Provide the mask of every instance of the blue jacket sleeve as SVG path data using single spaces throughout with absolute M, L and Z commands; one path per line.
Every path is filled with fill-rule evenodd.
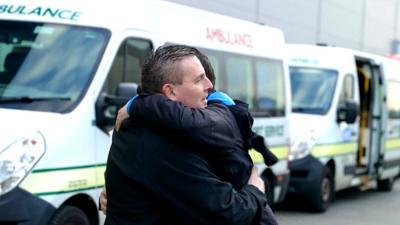
M 214 91 L 208 95 L 207 99 L 209 102 L 213 102 L 222 104 L 226 106 L 231 106 L 235 105 L 235 103 L 233 99 L 225 93 L 220 91 Z

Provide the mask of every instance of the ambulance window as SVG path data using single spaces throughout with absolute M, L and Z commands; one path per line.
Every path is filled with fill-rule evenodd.
M 344 79 L 342 89 L 339 100 L 339 103 L 342 103 L 346 101 L 347 100 L 353 100 L 354 94 L 354 77 L 350 74 L 349 74 L 344 77 Z
M 214 51 L 207 49 L 198 48 L 202 53 L 206 55 L 208 59 L 212 66 L 214 72 L 215 78 L 215 83 L 214 88 L 218 90 L 221 90 L 226 91 L 226 83 L 224 67 L 224 60 L 225 56 L 224 52 Z
M 253 92 L 253 71 L 251 59 L 247 58 L 238 56 L 228 56 L 226 60 L 225 68 L 226 72 L 226 90 L 233 98 L 238 99 L 245 102 L 249 104 L 249 108 L 253 108 L 252 101 L 254 93 Z
M 282 61 L 245 55 L 231 53 L 206 49 L 199 50 L 207 55 L 213 67 L 216 78 L 216 82 L 215 89 L 225 92 L 233 98 L 241 100 L 249 104 L 249 109 L 253 116 L 283 116 L 285 112 L 285 87 L 283 66 Z
M 267 112 L 271 116 L 284 116 L 285 106 L 285 90 L 284 77 L 282 65 L 281 61 L 274 60 L 260 59 L 255 60 L 256 74 L 256 82 L 255 86 L 256 94 L 254 97 L 254 111 L 261 112 Z
M 67 113 L 74 109 L 86 93 L 97 70 L 110 35 L 108 30 L 86 27 L 46 23 L 38 23 L 23 21 L 5 21 L 0 21 L 0 96 L 2 103 L 0 107 L 39 111 Z M 21 101 L 21 99 L 29 99 L 29 101 Z
M 331 105 L 335 90 L 337 81 L 337 77 L 338 73 L 334 70 L 316 68 L 298 67 L 290 66 L 290 76 L 292 100 L 292 112 L 315 114 L 326 114 L 329 110 Z
M 221 70 L 220 61 L 219 61 L 217 56 L 215 55 L 207 54 L 207 56 L 213 68 L 215 76 L 215 80 L 216 79 L 214 88 L 218 90 L 220 90 L 221 89 L 223 85 L 222 84 Z
M 141 77 L 141 66 L 144 60 L 152 51 L 153 47 L 150 41 L 142 39 L 133 38 L 129 38 L 124 41 L 120 47 L 114 60 L 108 75 L 106 87 L 107 87 L 107 92 L 112 95 L 116 93 L 116 89 L 119 83 L 124 82 L 133 82 L 139 84 Z
M 388 81 L 388 86 L 387 91 L 388 89 L 387 96 L 387 101 L 389 114 L 389 118 L 400 118 L 400 96 L 398 93 L 398 92 L 400 89 L 400 82 L 392 81 Z

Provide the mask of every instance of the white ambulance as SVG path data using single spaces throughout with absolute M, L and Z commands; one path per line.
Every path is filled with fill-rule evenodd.
M 270 198 L 281 202 L 287 189 L 288 179 L 287 157 L 288 153 L 288 127 L 287 118 L 290 108 L 290 95 L 288 73 L 284 51 L 284 37 L 280 30 L 161 1 L 137 0 L 105 2 L 70 1 L 30 1 L 0 0 L 0 121 L 1 127 L 0 152 L 0 223 L 22 224 L 80 224 L 101 224 L 104 218 L 97 210 L 98 198 L 104 183 L 105 164 L 111 140 L 110 136 L 118 107 L 134 94 L 134 84 L 140 83 L 140 66 L 147 55 L 159 46 L 168 43 L 188 44 L 198 47 L 210 56 L 218 76 L 217 88 L 248 102 L 256 118 L 255 129 L 265 136 L 270 146 L 281 160 L 271 168 L 264 167 L 257 153 L 253 156 L 259 167 L 259 171 L 267 181 Z
M 379 190 L 391 190 L 396 176 L 400 170 L 400 134 L 399 130 L 400 116 L 400 99 L 396 93 L 396 88 L 400 88 L 400 61 L 343 48 L 322 46 L 288 44 L 289 65 L 292 95 L 292 112 L 290 118 L 290 135 L 292 142 L 289 157 L 289 166 L 291 173 L 288 197 L 305 199 L 312 210 L 322 212 L 327 209 L 336 191 L 352 187 L 359 187 L 366 188 L 376 184 Z

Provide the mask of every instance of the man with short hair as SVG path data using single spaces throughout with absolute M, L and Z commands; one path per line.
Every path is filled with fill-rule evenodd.
M 213 173 L 204 153 L 189 141 L 181 140 L 159 130 L 149 128 L 138 121 L 124 120 L 119 131 L 113 133 L 113 141 L 108 158 L 106 178 L 107 194 L 107 212 L 106 225 L 121 224 L 258 224 L 261 210 L 265 206 L 266 200 L 263 191 L 264 185 L 262 181 L 253 170 L 247 185 L 240 190 L 235 190 L 231 184 L 222 181 Z M 175 46 L 160 47 L 149 60 L 144 64 L 142 74 L 142 88 L 144 92 L 155 94 L 161 94 L 172 100 L 181 102 L 188 107 L 206 109 L 208 92 L 212 89 L 212 84 L 204 73 L 204 69 L 196 55 L 196 49 L 186 46 Z M 213 121 L 210 128 L 225 135 L 228 140 L 235 140 L 237 127 L 233 116 L 226 107 L 222 106 L 217 109 L 203 115 L 205 120 Z

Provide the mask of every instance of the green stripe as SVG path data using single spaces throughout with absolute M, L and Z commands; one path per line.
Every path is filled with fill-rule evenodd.
M 85 188 L 66 191 L 50 192 L 40 192 L 34 193 L 35 195 L 42 196 L 52 195 L 61 194 L 76 192 L 91 190 L 101 188 L 105 187 L 103 186 L 105 185 L 101 185 L 97 186 Z
M 82 169 L 86 168 L 99 167 L 106 166 L 106 164 L 104 162 L 103 164 L 99 164 L 85 165 L 71 167 L 67 167 L 51 168 L 41 169 L 33 170 L 32 173 L 40 173 L 52 171 L 69 170 Z

